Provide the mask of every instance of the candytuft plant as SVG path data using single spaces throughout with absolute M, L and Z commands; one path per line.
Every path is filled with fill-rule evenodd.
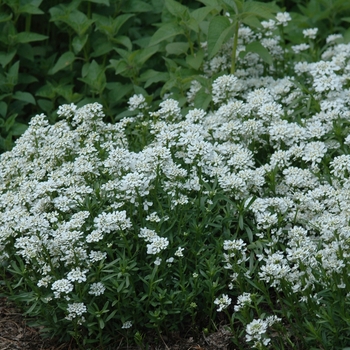
M 165 335 L 188 330 L 195 336 L 223 327 L 228 335 L 224 343 L 242 349 L 328 349 L 342 349 L 350 343 L 349 322 L 346 310 L 349 303 L 349 188 L 349 80 L 350 46 L 341 34 L 331 34 L 325 40 L 325 46 L 318 49 L 317 28 L 302 28 L 299 42 L 290 42 L 287 35 L 294 30 L 292 15 L 283 11 L 255 26 L 240 25 L 231 38 L 223 38 L 214 56 L 209 41 L 191 46 L 190 42 L 206 28 L 195 25 L 195 20 L 225 18 L 235 24 L 248 18 L 247 7 L 239 7 L 239 2 L 223 1 L 221 7 L 233 11 L 227 16 L 205 8 L 190 8 L 168 0 L 163 15 L 173 19 L 185 18 L 177 34 L 160 40 L 161 27 L 143 47 L 132 55 L 127 50 L 117 49 L 122 58 L 109 62 L 117 71 L 129 63 L 125 78 L 132 80 L 146 56 L 156 54 L 156 44 L 171 50 L 181 47 L 168 41 L 186 38 L 191 72 L 179 68 L 184 61 L 165 57 L 173 78 L 183 75 L 183 79 L 166 85 L 167 96 L 157 102 L 161 92 L 153 99 L 140 88 L 128 101 L 128 108 L 115 124 L 108 121 L 102 105 L 96 102 L 83 105 L 61 104 L 55 123 L 43 114 L 36 115 L 11 151 L 2 154 L 0 160 L 0 256 L 3 293 L 21 306 L 43 331 L 62 340 L 74 339 L 82 349 L 114 347 L 118 344 L 133 342 L 141 346 L 151 331 L 161 343 Z M 82 81 L 100 93 L 106 82 L 97 60 L 85 64 Z M 62 27 L 72 26 L 64 10 L 75 12 L 79 9 L 58 5 L 53 12 Z M 86 24 L 98 23 L 100 30 L 107 30 L 105 19 L 95 15 Z M 88 29 L 82 15 L 79 28 L 68 29 L 83 37 Z M 233 50 L 236 52 L 234 74 L 230 74 Z M 259 41 L 266 51 L 259 51 Z M 255 14 L 249 19 L 256 24 Z M 133 18 L 128 15 L 119 21 Z

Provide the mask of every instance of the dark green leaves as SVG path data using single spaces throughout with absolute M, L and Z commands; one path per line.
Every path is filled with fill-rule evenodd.
M 253 52 L 258 54 L 262 59 L 263 61 L 269 65 L 272 65 L 273 63 L 273 59 L 271 55 L 267 49 L 259 42 L 255 41 L 247 45 L 244 52 L 241 53 L 240 56 L 242 58 L 249 52 Z
M 208 52 L 209 58 L 212 58 L 220 49 L 224 42 L 228 39 L 229 35 L 232 36 L 234 28 L 227 17 L 220 16 L 216 16 L 210 21 L 208 33 Z
M 74 54 L 72 52 L 68 51 L 69 52 L 64 53 L 58 60 L 54 66 L 50 71 L 49 74 L 54 74 L 63 69 L 71 65 L 75 58 Z

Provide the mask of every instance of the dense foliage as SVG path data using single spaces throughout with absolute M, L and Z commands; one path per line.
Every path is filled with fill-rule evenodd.
M 207 41 L 210 47 L 209 55 L 211 58 L 224 42 L 234 35 L 236 21 L 255 27 L 259 26 L 259 20 L 271 17 L 271 12 L 275 13 L 287 9 L 294 21 L 284 30 L 285 45 L 295 45 L 302 39 L 301 29 L 319 27 L 317 44 L 323 44 L 329 33 L 343 33 L 345 38 L 349 33 L 344 29 L 349 19 L 350 13 L 347 1 L 317 0 L 277 1 L 277 5 L 266 2 L 222 0 L 183 1 L 165 0 L 96 0 L 82 1 L 2 0 L 0 6 L 0 151 L 12 149 L 14 141 L 26 128 L 31 117 L 38 113 L 46 113 L 51 123 L 56 120 L 58 106 L 65 103 L 74 103 L 80 106 L 92 102 L 100 102 L 104 107 L 104 112 L 108 120 L 113 122 L 128 114 L 125 110 L 127 99 L 135 93 L 148 96 L 159 103 L 160 98 L 169 92 L 177 93 L 177 100 L 183 105 L 186 91 L 194 77 L 201 75 L 205 56 L 200 43 Z M 258 41 L 247 48 L 248 51 L 262 51 Z M 230 27 L 228 20 L 221 15 L 228 11 L 233 21 Z M 264 51 L 263 55 L 269 64 L 270 59 Z M 203 102 L 198 96 L 199 106 Z
M 167 333 L 191 329 L 193 334 L 225 325 L 236 348 L 313 349 L 344 349 L 350 342 L 348 307 L 350 289 L 348 257 L 350 253 L 349 227 L 350 115 L 350 48 L 345 31 L 338 26 L 349 19 L 343 16 L 350 7 L 345 0 L 330 4 L 325 1 L 298 2 L 287 12 L 275 3 L 225 0 L 179 1 L 104 1 L 58 3 L 45 10 L 40 1 L 1 4 L 9 13 L 1 24 L 15 36 L 14 54 L 2 55 L 4 80 L 16 74 L 15 82 L 0 104 L 0 112 L 6 121 L 7 112 L 18 109 L 28 114 L 26 102 L 47 112 L 34 116 L 12 150 L 2 154 L 0 164 L 0 247 L 4 292 L 25 308 L 27 315 L 34 316 L 47 333 L 65 339 L 72 337 L 84 349 L 132 341 L 141 345 L 147 329 L 154 331 L 160 338 Z M 27 19 L 25 32 L 34 26 L 31 15 L 42 15 L 52 22 L 45 30 L 60 39 L 35 48 L 17 38 L 47 39 L 35 33 L 22 37 L 16 22 L 24 14 Z M 16 112 L 5 128 L 8 142 L 25 127 L 14 122 Z M 323 32 L 331 8 L 335 33 Z M 30 65 L 42 77 L 35 82 L 28 71 Z M 48 71 L 35 66 L 40 61 Z M 308 18 L 308 11 L 315 11 L 315 16 Z M 156 30 L 150 25 L 159 20 Z

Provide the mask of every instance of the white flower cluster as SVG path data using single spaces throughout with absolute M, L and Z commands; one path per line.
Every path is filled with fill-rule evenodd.
M 248 343 L 254 340 L 253 347 L 259 349 L 265 347 L 267 347 L 271 340 L 271 339 L 266 336 L 266 333 L 269 327 L 271 327 L 274 323 L 282 321 L 276 316 L 268 316 L 265 320 L 261 319 L 255 319 L 250 323 L 246 327 L 246 339 Z
M 333 129 L 339 123 L 348 127 L 350 118 L 349 80 L 350 64 L 350 44 L 334 44 L 335 38 L 329 38 L 329 48 L 323 53 L 321 61 L 312 63 L 300 62 L 293 67 L 313 96 L 306 95 L 296 78 L 263 76 L 259 57 L 251 56 L 251 68 L 232 75 L 222 75 L 214 81 L 212 89 L 215 108 L 209 112 L 197 108 L 182 113 L 178 100 L 164 100 L 156 112 L 148 113 L 140 96 L 132 97 L 130 108 L 144 108 L 151 138 L 141 150 L 134 153 L 127 130 L 130 123 L 137 123 L 138 118 L 126 118 L 113 125 L 104 122 L 102 108 L 99 104 L 90 104 L 80 108 L 73 105 L 60 106 L 58 114 L 62 120 L 51 126 L 44 115 L 35 116 L 13 150 L 1 155 L 0 180 L 0 262 L 6 265 L 14 251 L 25 263 L 27 269 L 40 276 L 35 283 L 53 299 L 69 300 L 80 286 L 86 282 L 86 298 L 95 298 L 104 294 L 106 286 L 95 278 L 94 268 L 113 255 L 114 246 L 124 246 L 132 238 L 147 246 L 147 253 L 157 266 L 164 260 L 170 265 L 175 259 L 164 255 L 172 249 L 175 256 L 186 260 L 187 251 L 170 237 L 160 237 L 158 228 L 182 206 L 193 204 L 193 197 L 215 184 L 215 191 L 238 203 L 252 203 L 248 209 L 259 231 L 252 240 L 270 242 L 262 248 L 255 276 L 270 287 L 280 288 L 283 281 L 290 285 L 293 293 L 301 294 L 310 287 L 317 300 L 317 291 L 333 288 L 331 279 L 320 280 L 316 272 L 320 268 L 329 276 L 346 276 L 350 259 L 350 157 L 348 129 L 340 128 L 343 133 L 335 140 Z M 238 278 L 237 264 L 246 268 L 247 243 L 240 238 L 224 240 L 222 253 L 226 269 L 231 270 L 231 287 Z M 269 31 L 287 24 L 291 17 L 282 12 L 272 21 L 264 23 L 270 51 L 278 58 L 278 47 Z M 247 330 L 247 340 L 266 341 L 259 338 L 276 319 L 254 320 Z M 69 304 L 67 320 L 79 318 L 87 311 L 84 303 Z M 241 47 L 256 39 L 246 27 L 239 30 Z M 220 312 L 232 304 L 229 296 L 224 294 L 214 302 Z M 141 214 L 151 228 L 132 224 L 132 218 Z M 166 195 L 165 210 L 148 212 L 156 201 L 162 201 Z M 249 295 L 242 295 L 235 307 L 239 309 L 249 302 Z M 328 166 L 334 179 L 330 180 L 321 171 Z M 194 84 L 189 99 L 190 104 L 199 86 Z M 309 31 L 303 34 L 311 40 L 314 32 Z M 309 108 L 311 102 L 317 105 L 316 111 Z M 207 68 L 213 74 L 212 61 Z M 142 227 L 135 233 L 135 227 Z
M 227 296 L 229 295 L 223 294 L 221 297 L 214 300 L 214 304 L 218 306 L 218 307 L 217 311 L 220 312 L 228 307 L 231 303 L 232 299 Z

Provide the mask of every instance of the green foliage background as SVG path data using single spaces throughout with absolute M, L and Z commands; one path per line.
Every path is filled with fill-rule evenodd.
M 185 92 L 192 80 L 200 74 L 204 56 L 200 43 L 210 39 L 215 47 L 211 51 L 212 57 L 228 37 L 208 38 L 208 29 L 214 18 L 219 21 L 223 12 L 232 9 L 235 2 L 239 5 L 243 1 L 221 0 L 178 1 L 170 0 L 96 0 L 84 1 L 0 0 L 0 152 L 12 149 L 15 138 L 24 132 L 31 117 L 39 113 L 46 113 L 53 123 L 56 119 L 56 110 L 60 104 L 74 103 L 80 106 L 90 102 L 98 102 L 103 104 L 107 116 L 113 123 L 129 113 L 125 111 L 127 98 L 136 93 L 142 93 L 157 102 L 163 94 L 171 92 L 183 105 Z M 257 12 L 241 17 L 243 23 L 255 26 L 257 17 L 269 17 L 268 11 L 292 11 L 294 27 L 286 35 L 287 42 L 296 42 L 300 37 L 300 28 L 318 27 L 322 40 L 330 33 L 339 32 L 344 33 L 350 18 L 348 1 L 314 0 L 303 0 L 266 2 L 262 13 L 262 2 L 245 2 L 260 4 Z M 199 93 L 198 106 L 208 102 Z M 226 28 L 228 36 L 232 35 L 233 28 Z

